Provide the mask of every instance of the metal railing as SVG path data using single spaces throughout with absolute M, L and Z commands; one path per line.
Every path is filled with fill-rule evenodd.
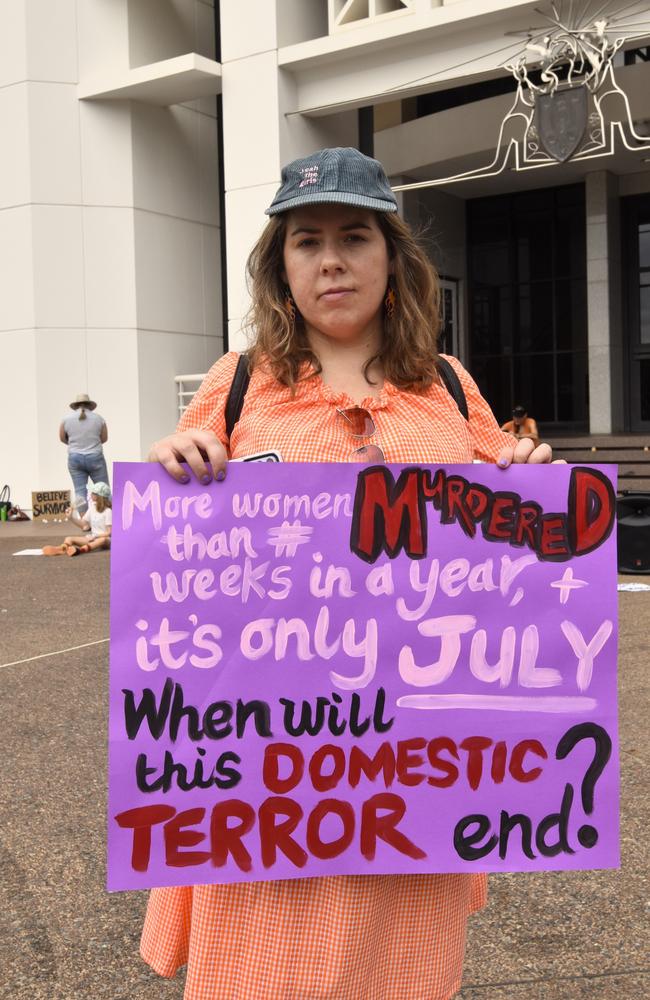
M 422 9 L 425 5 L 429 9 L 433 6 L 439 6 L 438 2 L 433 4 L 430 0 L 389 0 L 328 0 L 328 18 L 330 35 L 335 33 L 351 25 L 356 25 L 363 22 L 372 23 L 388 14 L 392 15 L 415 12 L 418 7 Z
M 205 377 L 205 374 L 184 374 L 175 376 L 174 380 L 177 386 L 177 394 L 179 418 L 187 408 L 202 381 Z M 192 388 L 186 387 L 190 384 L 194 384 Z

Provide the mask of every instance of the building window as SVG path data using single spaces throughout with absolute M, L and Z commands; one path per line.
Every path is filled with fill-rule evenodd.
M 468 203 L 469 334 L 472 371 L 499 420 L 508 419 L 513 405 L 522 404 L 546 429 L 586 430 L 588 416 L 587 319 L 584 186 L 573 186 L 510 194 L 473 200 Z

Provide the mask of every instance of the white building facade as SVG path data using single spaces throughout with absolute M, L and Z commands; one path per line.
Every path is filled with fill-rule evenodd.
M 445 349 L 457 353 L 473 372 L 501 420 L 515 403 L 524 403 L 548 432 L 650 432 L 650 150 L 618 143 L 605 155 L 518 171 L 509 159 L 501 172 L 480 171 L 498 152 L 499 129 L 513 100 L 514 78 L 503 66 L 518 48 L 541 0 L 219 0 L 4 0 L 0 4 L 0 109 L 6 154 L 0 164 L 1 339 L 0 487 L 6 479 L 17 502 L 28 507 L 31 491 L 67 488 L 66 452 L 56 432 L 70 400 L 87 391 L 109 425 L 108 460 L 141 460 L 152 441 L 173 429 L 177 416 L 176 376 L 205 371 L 225 350 L 245 347 L 241 326 L 247 307 L 245 260 L 261 229 L 284 162 L 327 145 L 354 145 L 382 160 L 399 193 L 403 212 L 416 227 L 425 225 L 429 250 L 444 280 Z M 650 42 L 638 30 L 616 56 L 616 77 L 627 98 L 635 136 L 650 135 Z M 438 181 L 469 171 L 474 179 L 413 188 L 414 183 Z

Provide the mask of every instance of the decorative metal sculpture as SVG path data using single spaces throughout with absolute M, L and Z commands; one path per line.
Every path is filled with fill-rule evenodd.
M 393 191 L 404 191 L 499 175 L 508 167 L 519 171 L 537 169 L 570 160 L 577 161 L 613 155 L 618 137 L 629 151 L 650 150 L 650 139 L 635 130 L 628 98 L 615 79 L 614 55 L 632 38 L 650 34 L 650 15 L 647 2 L 623 3 L 613 1 L 586 6 L 579 15 L 574 0 L 568 0 L 568 6 L 553 1 L 548 10 L 535 10 L 548 23 L 516 33 L 528 39 L 514 60 L 504 64 L 518 82 L 514 102 L 500 125 L 495 155 L 490 164 L 454 176 L 395 186 Z M 539 83 L 530 78 L 533 67 L 539 70 Z M 644 20 L 633 22 L 630 17 L 644 16 Z

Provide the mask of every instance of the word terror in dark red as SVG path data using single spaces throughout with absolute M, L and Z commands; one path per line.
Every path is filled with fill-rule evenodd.
M 273 869 L 281 855 L 298 869 L 304 867 L 310 856 L 322 860 L 328 860 L 343 853 L 357 836 L 361 855 L 371 862 L 375 857 L 378 841 L 411 859 L 421 860 L 427 855 L 398 828 L 406 810 L 406 804 L 398 794 L 380 791 L 361 804 L 358 816 L 352 805 L 344 800 L 331 798 L 323 799 L 307 814 L 299 803 L 287 796 L 270 796 L 256 810 L 243 800 L 231 799 L 218 804 L 211 811 L 208 828 L 200 827 L 206 816 L 206 808 L 194 808 L 179 812 L 172 806 L 153 804 L 128 810 L 114 817 L 120 828 L 132 830 L 131 865 L 134 871 L 147 872 L 150 861 L 154 829 L 162 828 L 162 843 L 166 865 L 173 868 L 205 865 L 222 868 L 230 858 L 239 870 L 247 872 L 252 869 L 252 856 L 244 839 L 255 827 L 262 864 L 265 869 Z M 324 832 L 325 821 L 332 818 L 338 829 L 331 837 L 331 823 L 327 823 L 328 837 Z

